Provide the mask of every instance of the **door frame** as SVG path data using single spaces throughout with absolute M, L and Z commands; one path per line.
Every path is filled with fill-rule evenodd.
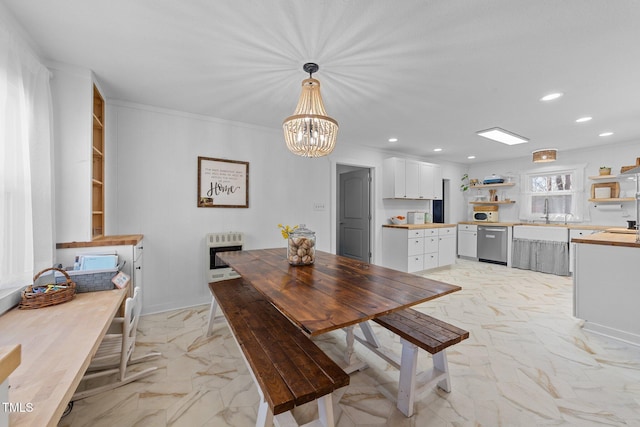
M 375 251 L 376 243 L 374 229 L 376 223 L 375 212 L 375 198 L 376 190 L 375 186 L 376 168 L 374 165 L 362 163 L 357 161 L 331 161 L 331 167 L 332 171 L 331 176 L 332 183 L 331 188 L 331 196 L 334 203 L 331 204 L 331 228 L 332 232 L 331 241 L 331 249 L 332 253 L 337 254 L 339 227 L 338 228 L 340 203 L 339 196 L 339 176 L 338 172 L 339 166 L 342 166 L 369 170 L 371 180 L 370 184 L 369 207 L 371 218 L 369 225 L 369 230 L 370 262 L 373 263 L 375 259 Z

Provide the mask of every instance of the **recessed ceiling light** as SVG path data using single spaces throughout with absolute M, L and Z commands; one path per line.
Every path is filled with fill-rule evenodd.
M 543 101 L 549 101 L 557 99 L 564 95 L 562 94 L 564 93 L 559 92 L 555 93 L 551 93 L 544 96 L 539 100 Z
M 486 130 L 475 132 L 480 136 L 500 142 L 508 145 L 512 145 L 526 143 L 530 140 L 513 133 L 497 127 L 489 129 Z
M 588 116 L 586 116 L 584 117 L 579 118 L 575 121 L 578 123 L 581 123 L 586 122 L 592 120 L 592 117 Z
M 442 148 L 436 148 L 432 151 L 437 152 L 439 152 L 443 150 Z
M 398 138 L 389 138 L 388 141 L 391 142 L 397 142 L 398 140 Z
M 470 159 L 474 159 L 477 157 L 473 155 L 471 155 L 466 158 Z
M 600 134 L 599 135 L 599 136 L 604 137 L 613 135 L 613 132 L 607 131 L 609 132 L 604 132 Z

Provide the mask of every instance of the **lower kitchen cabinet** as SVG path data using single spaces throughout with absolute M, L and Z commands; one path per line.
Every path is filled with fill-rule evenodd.
M 458 224 L 458 247 L 457 251 L 458 256 L 461 256 L 471 258 L 477 258 L 477 225 L 467 224 Z
M 382 265 L 386 267 L 410 273 L 448 265 L 455 263 L 456 251 L 456 226 L 449 227 L 416 229 L 383 227 L 382 246 L 383 244 Z
M 443 228 L 439 229 L 438 244 L 438 266 L 451 265 L 455 263 L 456 255 L 456 230 L 455 226 L 450 228 Z

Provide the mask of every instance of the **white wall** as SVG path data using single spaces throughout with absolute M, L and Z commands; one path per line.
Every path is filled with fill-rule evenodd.
M 336 165 L 341 164 L 371 168 L 373 173 L 374 229 L 373 241 L 374 263 L 380 263 L 381 243 L 381 226 L 396 212 L 420 209 L 420 202 L 384 201 L 380 198 L 382 160 L 392 154 L 338 143 L 336 150 L 328 158 L 308 159 L 293 155 L 286 148 L 280 131 L 145 106 L 107 100 L 107 141 L 109 152 L 117 156 L 116 176 L 107 181 L 107 198 L 110 215 L 117 218 L 107 220 L 107 234 L 144 234 L 144 312 L 153 312 L 205 303 L 211 300 L 204 276 L 205 262 L 204 235 L 209 232 L 240 231 L 245 233 L 245 249 L 286 246 L 276 225 L 304 223 L 317 233 L 318 249 L 336 253 Z M 249 161 L 249 208 L 200 208 L 196 207 L 197 191 L 197 156 Z M 445 176 L 454 175 L 457 182 L 461 173 L 461 167 L 446 165 L 443 170 Z M 314 202 L 323 202 L 326 207 L 325 211 L 313 211 Z
M 601 208 L 596 208 L 594 203 L 588 201 L 592 184 L 599 181 L 590 181 L 587 176 L 596 176 L 600 166 L 611 166 L 613 175 L 619 174 L 621 166 L 633 165 L 640 154 L 640 142 L 633 142 L 617 144 L 613 147 L 605 145 L 597 148 L 558 152 L 558 158 L 554 163 L 538 164 L 533 163 L 531 157 L 514 159 L 507 162 L 501 161 L 484 163 L 470 166 L 469 177 L 481 179 L 494 173 L 501 175 L 515 175 L 516 186 L 505 189 L 506 195 L 517 202 L 513 205 L 499 205 L 500 220 L 507 222 L 518 222 L 521 197 L 520 175 L 530 170 L 546 167 L 559 167 L 584 166 L 585 175 L 584 190 L 584 195 L 587 217 L 584 223 L 596 225 L 627 226 L 626 220 L 636 219 L 635 202 L 625 202 L 620 210 L 605 210 Z M 621 196 L 633 197 L 635 190 L 635 181 L 629 180 L 620 180 Z M 464 202 L 463 207 L 467 209 L 467 221 L 471 216 L 471 206 Z M 471 189 L 466 196 L 468 201 L 475 194 L 476 190 Z
M 93 107 L 92 76 L 91 71 L 57 63 L 49 63 L 48 67 L 53 75 L 51 82 L 53 112 L 55 196 L 55 242 L 88 241 L 91 237 L 91 189 L 92 155 L 91 141 L 92 135 L 92 115 Z

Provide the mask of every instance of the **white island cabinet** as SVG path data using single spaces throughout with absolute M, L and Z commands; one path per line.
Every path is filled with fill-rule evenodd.
M 634 344 L 640 346 L 640 323 L 638 313 L 638 303 L 640 299 L 640 287 L 637 282 L 640 275 L 640 243 L 635 242 L 635 235 L 603 232 L 572 239 L 575 244 L 574 299 L 574 315 L 585 321 L 583 329 Z
M 382 243 L 383 247 L 382 260 L 382 266 L 410 273 L 448 265 L 455 263 L 456 251 L 456 226 L 451 224 L 425 224 L 423 225 L 391 226 L 383 226 L 383 232 Z

